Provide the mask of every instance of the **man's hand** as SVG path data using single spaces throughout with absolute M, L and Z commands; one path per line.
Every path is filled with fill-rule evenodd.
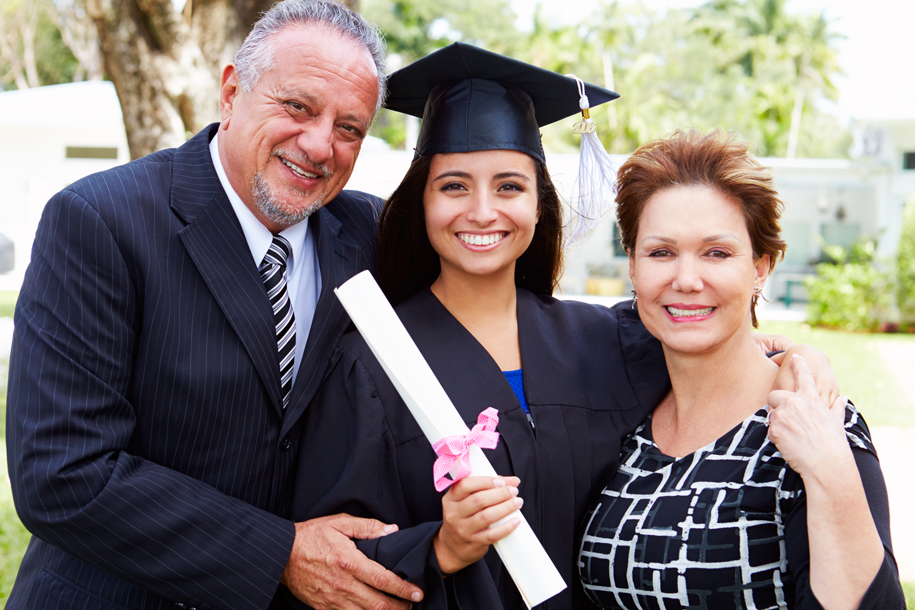
M 799 344 L 788 347 L 786 352 L 773 357 L 771 361 L 781 366 L 772 389 L 779 390 L 795 391 L 797 386 L 795 369 L 791 363 L 795 355 L 803 357 L 806 365 L 812 373 L 817 392 L 823 402 L 827 405 L 833 405 L 839 396 L 839 390 L 838 381 L 832 368 L 830 360 L 825 353 L 809 345 Z
M 765 354 L 769 354 L 773 352 L 784 352 L 794 345 L 790 338 L 784 335 L 780 335 L 760 332 L 753 332 L 752 337 L 758 348 Z M 780 360 L 775 364 L 781 364 Z
M 422 591 L 366 557 L 357 549 L 352 539 L 373 539 L 396 531 L 396 525 L 386 525 L 376 520 L 357 518 L 344 513 L 297 523 L 293 548 L 281 581 L 297 597 L 318 610 L 330 609 L 405 610 L 412 605 L 405 600 L 418 601 L 422 600 Z

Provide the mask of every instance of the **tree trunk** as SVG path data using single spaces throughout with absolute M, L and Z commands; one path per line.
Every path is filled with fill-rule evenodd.
M 183 11 L 177 10 L 171 0 L 85 0 L 87 13 L 96 25 L 105 72 L 114 84 L 120 100 L 131 157 L 138 158 L 160 149 L 177 146 L 208 123 L 219 120 L 219 95 L 221 70 L 233 57 L 253 23 L 276 0 L 187 0 Z

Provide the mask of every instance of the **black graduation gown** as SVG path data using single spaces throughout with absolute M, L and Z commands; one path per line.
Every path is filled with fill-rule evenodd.
M 618 468 L 621 442 L 670 389 L 660 344 L 648 334 L 627 302 L 613 309 L 534 295 L 519 289 L 517 302 L 520 346 L 525 392 L 536 427 L 535 433 L 512 389 L 494 359 L 427 289 L 395 308 L 399 316 L 469 428 L 483 409 L 492 406 L 498 410 L 500 440 L 496 449 L 484 451 L 498 474 L 520 476 L 520 495 L 525 501 L 522 511 L 569 587 L 538 608 L 564 609 L 592 607 L 577 580 L 578 528 L 594 497 Z M 441 495 L 433 488 L 433 449 L 358 332 L 351 332 L 342 338 L 332 360 L 329 375 L 306 414 L 292 515 L 296 521 L 342 512 L 398 524 L 400 532 L 374 541 L 357 542 L 367 555 L 422 587 L 426 596 L 422 607 L 445 608 L 449 602 L 462 608 L 524 608 L 523 600 L 493 548 L 483 560 L 443 580 L 433 553 L 432 540 L 442 521 Z

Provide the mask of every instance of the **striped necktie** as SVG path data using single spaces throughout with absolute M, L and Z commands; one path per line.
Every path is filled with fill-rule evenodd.
M 259 271 L 273 309 L 277 344 L 278 348 L 282 403 L 284 409 L 288 406 L 292 385 L 293 367 L 295 355 L 295 320 L 287 286 L 285 274 L 287 259 L 291 251 L 291 245 L 283 236 L 275 235 L 260 267 Z

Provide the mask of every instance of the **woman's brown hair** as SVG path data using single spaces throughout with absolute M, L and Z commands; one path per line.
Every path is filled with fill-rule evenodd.
M 670 137 L 649 142 L 634 152 L 619 168 L 617 190 L 617 217 L 623 245 L 631 257 L 638 232 L 640 218 L 646 204 L 652 196 L 661 191 L 676 187 L 703 186 L 715 190 L 741 206 L 756 260 L 769 254 L 771 274 L 777 261 L 783 258 L 786 246 L 780 235 L 779 219 L 784 206 L 777 194 L 771 170 L 763 166 L 751 153 L 748 145 L 735 139 L 734 134 L 717 129 L 707 134 L 695 129 L 677 131 Z M 758 327 L 755 311 L 757 300 L 755 294 L 750 302 L 753 327 Z
M 441 272 L 439 256 L 432 247 L 426 231 L 423 203 L 423 196 L 433 156 L 424 156 L 414 161 L 401 183 L 384 205 L 379 220 L 379 264 L 381 287 L 391 303 L 396 305 L 417 292 L 432 285 Z M 550 295 L 557 287 L 562 265 L 562 208 L 559 196 L 544 164 L 532 158 L 536 170 L 540 215 L 530 246 L 516 261 L 515 282 L 517 286 L 539 295 Z

